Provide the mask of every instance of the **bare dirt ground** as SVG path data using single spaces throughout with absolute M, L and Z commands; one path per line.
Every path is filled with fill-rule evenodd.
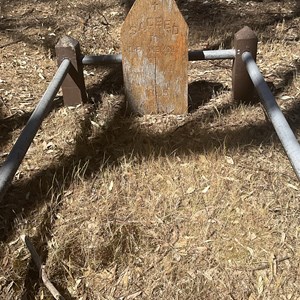
M 24 233 L 31 238 L 46 267 L 50 279 L 66 299 L 300 299 L 300 185 L 272 127 L 259 104 L 253 106 L 237 105 L 231 101 L 231 61 L 190 62 L 189 77 L 190 114 L 183 116 L 161 116 L 127 117 L 125 113 L 121 67 L 87 67 L 84 72 L 90 103 L 73 109 L 63 107 L 60 94 L 55 100 L 52 110 L 44 122 L 0 207 L 0 299 L 51 299 L 20 236 Z M 67 34 L 79 40 L 83 54 L 99 54 L 118 53 L 120 48 L 120 29 L 125 17 L 125 5 L 118 0 L 80 1 L 26 1 L 2 0 L 0 18 L 0 130 L 1 162 L 5 158 L 57 69 L 54 47 L 60 37 Z M 300 83 L 298 74 L 300 66 L 300 1 L 181 0 L 177 3 L 190 28 L 189 49 L 209 49 L 230 48 L 233 34 L 247 24 L 258 34 L 259 48 L 257 62 L 296 135 L 300 137 Z

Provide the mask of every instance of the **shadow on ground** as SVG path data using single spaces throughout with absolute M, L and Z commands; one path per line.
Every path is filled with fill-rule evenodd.
M 272 142 L 274 135 L 272 127 L 267 121 L 243 127 L 216 128 L 209 133 L 198 124 L 203 120 L 207 120 L 216 114 L 214 109 L 206 110 L 199 115 L 195 109 L 194 118 L 181 126 L 162 134 L 150 135 L 133 129 L 130 117 L 124 117 L 125 102 L 120 94 L 115 94 L 119 101 L 113 116 L 100 136 L 90 139 L 91 131 L 91 125 L 90 120 L 96 112 L 95 108 L 90 110 L 80 124 L 81 132 L 76 138 L 76 144 L 73 154 L 68 156 L 62 156 L 59 164 L 51 164 L 46 168 L 38 172 L 30 179 L 13 185 L 6 196 L 0 214 L 0 240 L 5 241 L 11 232 L 15 218 L 21 214 L 27 217 L 40 203 L 41 199 L 46 202 L 50 200 L 49 190 L 53 193 L 61 194 L 61 182 L 64 182 L 64 188 L 68 188 L 72 181 L 72 173 L 75 166 L 89 164 L 85 176 L 91 176 L 102 168 L 104 160 L 107 166 L 118 164 L 118 159 L 123 156 L 131 157 L 133 154 L 139 158 L 151 156 L 170 155 L 175 153 L 179 155 L 192 153 L 200 153 L 212 151 L 226 139 L 226 145 L 228 149 L 250 144 L 255 145 Z M 208 101 L 214 93 L 223 88 L 221 84 L 200 81 L 190 85 L 190 94 L 193 102 L 202 105 Z M 123 90 L 121 85 L 109 79 L 115 78 L 119 71 L 114 68 L 98 87 L 98 91 L 109 93 Z M 229 103 L 218 109 L 223 114 L 230 113 L 233 108 Z M 286 115 L 293 114 L 300 108 L 296 104 Z M 93 86 L 88 93 L 97 95 L 97 87 Z M 198 89 L 206 90 L 205 96 L 198 97 Z M 293 126 L 299 127 L 299 119 L 292 121 Z M 53 190 L 53 177 L 58 185 Z M 30 192 L 29 200 L 25 197 Z M 27 117 L 23 116 L 24 124 Z
M 63 156 L 59 165 L 50 165 L 36 174 L 31 179 L 13 186 L 5 198 L 4 208 L 0 213 L 0 240 L 4 241 L 8 237 L 15 218 L 21 213 L 26 215 L 34 209 L 35 205 L 39 205 L 39 200 L 34 198 L 42 196 L 46 198 L 55 176 L 58 185 L 63 177 L 66 181 L 66 189 L 71 182 L 67 182 L 75 165 L 86 163 L 87 157 L 92 157 L 88 170 L 87 176 L 91 175 L 103 166 L 98 162 L 106 161 L 109 165 L 115 163 L 121 155 L 129 156 L 133 153 L 140 157 L 152 155 L 169 155 L 175 152 L 179 155 L 194 152 L 207 152 L 219 146 L 219 141 L 226 139 L 228 148 L 251 144 L 258 145 L 271 139 L 274 133 L 270 124 L 266 122 L 240 128 L 216 128 L 213 132 L 207 133 L 205 129 L 197 128 L 200 119 L 206 120 L 215 114 L 215 110 L 209 110 L 197 116 L 197 109 L 209 101 L 215 93 L 223 90 L 222 84 L 214 82 L 198 81 L 189 85 L 190 104 L 197 117 L 175 130 L 159 135 L 145 135 L 141 132 L 134 132 L 129 118 L 123 118 L 125 102 L 121 101 L 102 135 L 88 140 L 91 130 L 90 120 L 96 112 L 95 110 L 89 111 L 80 125 L 81 134 L 76 137 L 77 143 L 73 154 L 69 156 Z M 88 95 L 94 95 L 101 102 L 101 93 L 120 95 L 116 97 L 122 98 L 121 68 L 112 68 L 110 73 L 103 79 L 100 85 L 92 86 L 88 91 Z M 14 128 L 23 126 L 28 119 L 29 113 L 22 115 L 17 115 L 1 124 L 3 126 Z M 295 70 L 282 74 L 282 84 L 278 92 L 292 83 Z M 286 115 L 292 114 L 293 126 L 299 127 L 299 121 L 293 117 L 299 108 L 296 104 Z M 232 106 L 227 104 L 219 109 L 224 113 L 229 113 Z M 31 194 L 32 202 L 24 197 L 29 191 Z M 194 141 L 190 133 L 193 128 L 197 142 Z M 54 107 L 61 105 L 60 99 Z M 299 64 L 296 64 L 297 69 L 299 72 Z M 97 156 L 97 161 L 92 160 Z
M 261 9 L 253 11 L 246 1 L 241 1 L 237 4 L 233 3 L 222 3 L 213 0 L 207 1 L 186 1 L 178 0 L 177 2 L 180 10 L 186 18 L 190 29 L 191 45 L 200 41 L 205 42 L 212 36 L 219 36 L 218 40 L 212 44 L 207 44 L 206 49 L 217 49 L 221 46 L 225 48 L 230 48 L 233 34 L 246 25 L 250 27 L 258 33 L 264 33 L 267 26 L 280 22 L 292 20 L 300 16 L 299 1 L 295 1 L 294 8 L 291 12 L 287 13 L 275 12 L 277 13 L 268 12 L 267 8 L 273 3 L 262 1 L 257 1 L 256 5 L 259 5 Z M 106 7 L 103 3 L 81 4 L 69 11 L 69 15 L 65 15 L 65 10 L 62 12 L 57 10 L 55 5 L 51 6 L 54 14 L 46 18 L 42 17 L 33 19 L 29 17 L 35 10 L 31 7 L 17 18 L 13 17 L 9 17 L 9 13 L 4 9 L 6 4 L 10 3 L 10 9 L 17 8 L 25 3 L 29 5 L 31 1 L 26 2 L 10 1 L 5 1 L 1 3 L 2 16 L 0 18 L 0 31 L 13 41 L 8 44 L 14 43 L 23 42 L 34 47 L 43 47 L 46 53 L 49 51 L 54 55 L 54 47 L 58 40 L 58 36 L 65 35 L 74 25 L 74 19 L 70 18 L 70 14 L 78 17 L 84 20 L 88 20 L 90 16 L 99 18 L 99 15 L 92 16 L 93 13 L 97 11 L 103 11 Z M 42 34 L 40 36 L 30 33 L 30 29 L 36 30 L 38 28 L 42 32 L 47 28 L 53 28 L 56 35 Z M 53 3 L 48 0 L 40 0 L 35 3 Z M 125 3 L 134 1 L 120 1 Z
M 13 186 L 8 193 L 0 213 L 0 240 L 5 242 L 13 228 L 15 218 L 30 216 L 31 212 L 39 209 L 39 205 L 56 200 L 56 208 L 58 212 L 63 199 L 63 188 L 67 189 L 72 184 L 74 168 L 88 164 L 84 176 L 88 178 L 92 178 L 105 168 L 119 165 L 120 158 L 124 156 L 129 158 L 133 156 L 137 158 L 137 162 L 147 157 L 178 155 L 194 153 L 206 153 L 214 150 L 226 142 L 226 149 L 244 146 L 244 152 L 248 145 L 258 145 L 272 143 L 277 140 L 270 123 L 262 122 L 244 127 L 224 128 L 217 128 L 211 132 L 198 128 L 199 118 L 208 118 L 210 114 L 216 114 L 211 111 L 202 115 L 180 127 L 161 135 L 146 135 L 132 128 L 130 118 L 124 119 L 122 106 L 120 106 L 113 118 L 107 126 L 107 130 L 100 135 L 91 140 L 88 139 L 91 130 L 89 120 L 93 112 L 87 114 L 81 124 L 81 134 L 77 136 L 75 149 L 73 155 L 62 157 L 60 164 L 51 164 L 46 168 L 41 170 L 28 180 L 19 183 Z M 37 250 L 45 261 L 47 255 L 47 240 L 50 236 L 52 224 L 47 212 L 35 239 Z M 26 293 L 24 299 L 34 299 L 39 287 L 37 283 L 39 276 L 32 261 L 31 261 L 25 281 Z M 291 111 L 299 111 L 300 104 Z M 66 299 L 72 299 L 70 295 L 64 295 Z M 299 120 L 293 124 L 299 126 Z M 28 199 L 23 195 L 29 195 Z
M 213 150 L 225 142 L 228 149 L 243 146 L 246 150 L 248 145 L 258 145 L 271 143 L 277 141 L 272 126 L 267 121 L 242 127 L 222 128 L 215 128 L 209 132 L 198 125 L 202 120 L 206 120 L 215 115 L 214 109 L 197 114 L 197 109 L 209 101 L 213 94 L 223 91 L 223 86 L 215 82 L 200 81 L 192 83 L 189 87 L 189 103 L 191 111 L 195 113 L 195 118 L 182 126 L 162 134 L 151 135 L 135 130 L 132 126 L 131 118 L 124 118 L 124 102 L 121 95 L 122 89 L 120 82 L 122 76 L 120 68 L 112 69 L 102 81 L 101 85 L 96 85 L 90 88 L 88 93 L 98 99 L 101 104 L 103 92 L 116 95 L 120 102 L 106 128 L 101 134 L 90 140 L 91 130 L 90 120 L 97 111 L 90 110 L 80 124 L 81 132 L 76 138 L 76 144 L 73 154 L 66 156 L 62 156 L 59 163 L 53 163 L 36 173 L 32 178 L 19 182 L 11 187 L 1 206 L 0 219 L 0 241 L 6 241 L 12 232 L 16 219 L 22 217 L 29 217 L 31 213 L 45 203 L 50 203 L 53 199 L 57 202 L 56 209 L 59 210 L 61 201 L 63 201 L 63 188 L 67 189 L 73 182 L 73 171 L 75 167 L 87 165 L 85 176 L 92 179 L 101 169 L 119 164 L 119 159 L 123 156 L 131 157 L 135 155 L 138 161 L 146 157 L 160 156 L 179 155 L 194 153 L 206 153 Z M 213 24 L 220 22 L 219 18 L 229 17 L 229 21 L 235 17 L 236 12 L 226 5 L 220 6 L 212 6 L 194 1 L 189 3 L 188 11 L 193 11 L 193 17 L 198 21 L 191 19 L 191 28 L 192 34 L 198 34 L 204 39 L 200 26 L 209 28 Z M 51 231 L 52 224 L 47 212 L 35 240 L 38 251 L 45 260 L 47 256 L 47 242 L 45 238 Z M 38 290 L 38 275 L 32 262 L 31 262 L 26 276 L 25 283 L 27 294 L 22 296 L 33 300 Z M 24 125 L 30 114 L 16 115 L 11 120 L 5 120 L 0 125 L 7 127 L 6 138 L 0 141 L 1 145 L 8 139 L 11 131 Z M 248 15 L 249 26 L 263 30 L 265 26 L 283 20 L 284 16 L 271 17 L 260 24 L 251 21 L 252 16 Z M 294 69 L 282 75 L 282 85 L 275 92 L 279 93 L 294 81 Z M 296 104 L 286 114 L 295 129 L 300 127 L 299 119 L 294 117 L 300 109 L 300 105 Z M 209 45 L 211 49 L 217 48 L 221 44 L 226 46 L 232 38 L 226 35 L 218 45 Z M 17 32 L 13 37 L 30 43 L 30 39 L 24 35 Z M 219 109 L 224 113 L 230 113 L 232 107 L 227 105 Z M 299 16 L 300 4 L 298 3 L 296 9 L 291 18 Z M 2 26 L 9 26 L 2 20 L 0 30 L 7 30 Z M 54 48 L 54 40 L 44 46 Z M 240 25 L 237 21 L 234 26 L 240 29 Z M 71 295 L 64 295 L 67 299 L 71 299 Z M 208 37 L 212 33 L 207 31 Z M 299 71 L 299 63 L 296 70 Z M 184 8 L 182 3 L 180 8 Z M 243 18 L 239 18 L 241 23 Z

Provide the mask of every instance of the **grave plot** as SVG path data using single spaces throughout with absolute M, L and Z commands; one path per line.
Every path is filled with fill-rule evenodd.
M 1 252 L 0 299 L 52 299 L 44 283 L 43 271 L 47 271 L 49 280 L 66 299 L 168 299 L 208 298 L 261 299 L 297 298 L 299 294 L 300 257 L 298 236 L 300 187 L 298 179 L 289 167 L 281 146 L 259 105 L 231 105 L 229 101 L 242 100 L 236 89 L 243 81 L 238 64 L 248 69 L 265 96 L 263 78 L 258 76 L 248 42 L 241 45 L 241 32 L 235 36 L 234 50 L 211 50 L 230 46 L 223 44 L 226 34 L 235 32 L 243 24 L 254 25 L 260 38 L 258 62 L 269 83 L 273 83 L 279 105 L 299 137 L 299 42 L 299 26 L 296 3 L 256 2 L 249 6 L 242 2 L 214 1 L 181 1 L 180 10 L 188 11 L 190 31 L 199 32 L 202 41 L 218 40 L 217 46 L 189 52 L 189 60 L 226 58 L 234 59 L 232 98 L 228 89 L 219 94 L 209 93 L 196 111 L 186 115 L 158 114 L 139 117 L 123 115 L 123 92 L 120 68 L 89 68 L 82 71 L 82 67 L 97 62 L 122 63 L 122 57 L 118 47 L 122 18 L 116 0 L 90 1 L 72 3 L 63 0 L 56 3 L 37 1 L 33 9 L 29 2 L 6 1 L 1 19 L 3 27 L 1 47 L 2 71 L 0 79 L 2 110 L 1 139 L 2 161 L 6 160 L 10 149 L 24 127 L 18 145 L 30 142 L 26 122 L 38 99 L 49 84 L 53 92 L 46 94 L 53 107 L 39 131 L 1 204 L 0 227 Z M 79 39 L 85 53 L 101 52 L 100 56 L 62 54 L 56 84 L 49 83 L 55 72 L 56 58 L 47 52 L 49 39 L 59 38 L 62 32 Z M 227 87 L 230 63 L 193 63 L 193 77 L 200 95 L 203 87 L 215 82 Z M 37 269 L 27 248 L 29 237 L 46 269 Z M 64 105 L 72 105 L 70 109 L 61 106 L 61 97 L 51 98 L 61 83 Z M 190 35 L 190 49 L 201 49 L 198 36 Z M 64 38 L 58 45 L 78 51 L 76 40 L 67 45 Z M 37 124 L 39 118 L 34 113 L 29 122 Z M 90 103 L 83 106 L 86 90 Z M 277 117 L 278 108 L 268 100 Z M 80 27 L 78 16 L 86 17 Z M 286 15 L 294 9 L 295 17 Z M 11 154 L 7 166 L 14 160 Z M 20 147 L 16 153 L 20 159 Z M 284 12 L 275 12 L 280 7 Z

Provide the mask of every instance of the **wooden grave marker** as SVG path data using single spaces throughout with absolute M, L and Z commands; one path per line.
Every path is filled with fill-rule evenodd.
M 182 114 L 187 113 L 188 109 L 188 27 L 174 0 L 136 0 L 128 15 L 121 29 L 121 39 L 122 61 L 126 97 L 130 108 L 134 112 L 140 114 L 154 114 L 163 113 Z

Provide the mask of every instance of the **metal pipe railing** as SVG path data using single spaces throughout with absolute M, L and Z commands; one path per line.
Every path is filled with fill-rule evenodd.
M 113 55 L 101 55 L 93 56 L 87 55 L 83 56 L 82 60 L 82 64 L 85 65 L 100 65 L 117 64 L 121 64 L 122 62 L 122 55 L 120 54 L 117 54 Z
M 250 77 L 259 94 L 262 103 L 267 113 L 269 118 L 272 123 L 277 134 L 286 152 L 289 159 L 299 180 L 300 178 L 300 146 L 294 134 L 285 118 L 268 86 L 258 68 L 255 61 L 252 56 L 250 52 L 245 52 L 242 54 L 242 58 L 245 64 Z
M 235 49 L 229 49 L 225 50 L 197 50 L 189 51 L 188 53 L 188 57 L 189 61 L 209 60 L 228 59 L 234 59 L 236 54 L 236 53 Z M 91 56 L 87 55 L 83 56 L 82 60 L 82 64 L 85 65 L 100 65 L 117 64 L 121 64 L 122 62 L 122 54 L 117 54 L 115 55 L 103 55 Z
M 1 201 L 21 163 L 38 130 L 42 122 L 49 112 L 52 103 L 59 89 L 69 70 L 71 66 L 70 60 L 66 59 L 62 61 L 62 62 L 44 94 L 35 109 L 27 123 L 13 147 L 9 154 L 7 158 L 0 169 L 0 201 Z
M 189 51 L 189 61 L 208 60 L 213 60 L 230 59 L 234 59 L 236 55 L 236 50 L 234 49 L 227 49 L 225 50 L 197 50 Z

